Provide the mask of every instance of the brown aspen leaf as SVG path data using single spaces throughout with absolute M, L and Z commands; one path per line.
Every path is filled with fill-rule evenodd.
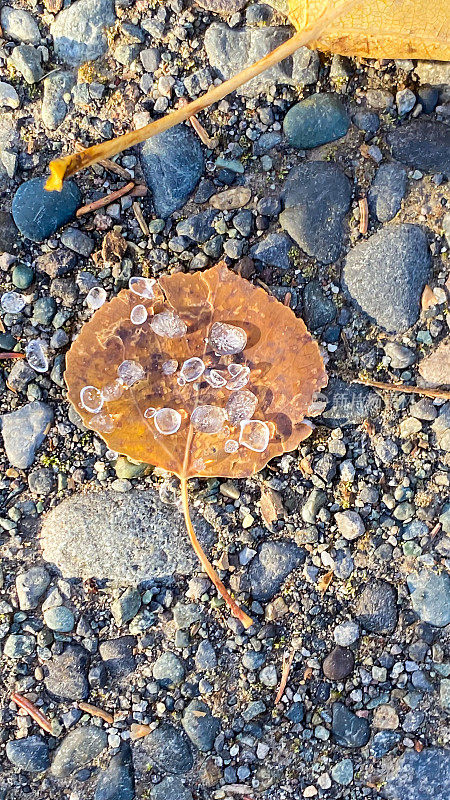
M 141 296 L 130 290 L 122 290 L 118 296 L 101 307 L 84 327 L 68 353 L 66 377 L 69 398 L 87 426 L 99 433 L 111 449 L 138 461 L 158 466 L 181 478 L 221 476 L 239 478 L 255 474 L 271 459 L 295 448 L 312 430 L 303 422 L 317 392 L 326 384 L 326 375 L 318 347 L 301 320 L 274 298 L 231 271 L 222 263 L 204 272 L 189 274 L 177 273 L 160 279 L 151 290 L 156 297 Z M 242 331 L 242 349 L 234 353 L 216 355 L 221 333 L 227 350 L 226 334 Z M 170 430 L 170 415 L 157 414 L 163 408 L 173 409 L 174 433 L 163 433 L 165 425 Z M 148 279 L 133 279 L 137 292 L 150 285 Z M 254 430 L 242 426 L 242 419 L 257 419 Z M 254 437 L 254 449 L 238 442 Z M 152 417 L 150 408 L 158 409 Z
M 327 12 L 328 7 L 343 7 L 343 14 L 315 40 L 308 45 L 312 48 L 347 55 L 373 58 L 450 60 L 450 6 L 447 0 L 436 0 L 432 3 L 427 0 L 366 0 L 352 4 L 346 11 L 344 0 L 288 0 L 287 4 L 282 0 L 281 4 L 287 12 L 292 23 L 299 31 L 305 29 Z
M 158 279 L 130 278 L 130 288 L 102 306 L 85 325 L 67 355 L 66 381 L 69 399 L 87 426 L 98 433 L 112 450 L 171 472 L 180 478 L 184 514 L 191 541 L 207 573 L 234 612 L 248 626 L 252 621 L 237 607 L 209 563 L 196 538 L 189 517 L 186 480 L 191 477 L 247 477 L 261 470 L 269 460 L 295 448 L 312 432 L 304 418 L 314 411 L 315 396 L 328 381 L 317 343 L 294 313 L 260 288 L 254 286 L 221 263 L 201 273 L 178 273 Z

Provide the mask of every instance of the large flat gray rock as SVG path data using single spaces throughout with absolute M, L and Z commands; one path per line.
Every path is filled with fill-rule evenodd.
M 134 586 L 143 581 L 170 582 L 174 573 L 189 574 L 197 567 L 198 562 L 189 542 L 181 513 L 173 506 L 164 505 L 154 490 L 142 491 L 133 490 L 125 494 L 109 491 L 74 496 L 65 500 L 45 517 L 41 532 L 41 541 L 44 559 L 58 568 L 65 577 L 108 579 L 114 586 Z M 214 537 L 211 527 L 197 515 L 193 514 L 194 527 L 203 547 L 208 548 Z
M 49 428 L 53 421 L 53 412 L 51 408 L 42 402 L 34 401 L 17 410 L 1 416 L 0 421 L 6 454 L 11 465 L 20 469 L 25 469 L 33 463 L 36 452 L 44 440 Z

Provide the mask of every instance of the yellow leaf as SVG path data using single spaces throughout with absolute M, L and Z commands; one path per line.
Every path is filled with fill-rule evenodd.
M 450 0 L 365 0 L 346 11 L 315 41 L 308 46 L 316 49 L 347 55 L 373 58 L 450 60 Z M 288 0 L 288 16 L 297 30 L 302 30 L 323 13 L 328 6 L 337 7 L 335 0 Z

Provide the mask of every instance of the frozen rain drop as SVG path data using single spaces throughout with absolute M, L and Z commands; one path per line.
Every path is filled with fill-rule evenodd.
M 154 292 L 153 287 L 157 281 L 153 278 L 137 277 L 131 277 L 129 280 L 129 287 L 132 292 L 139 296 L 144 298 L 151 299 L 154 297 Z
M 102 388 L 101 393 L 102 397 L 105 402 L 112 402 L 118 400 L 123 394 L 123 384 L 120 379 L 116 379 L 107 385 Z
M 221 322 L 215 322 L 212 326 L 209 337 L 209 343 L 214 351 L 222 355 L 229 355 L 239 353 L 243 351 L 247 343 L 247 334 L 242 328 Z
M 89 423 L 89 427 L 99 433 L 110 433 L 114 428 L 114 421 L 110 414 L 104 413 L 100 413 L 90 419 Z
M 118 455 L 119 454 L 115 451 L 110 449 L 108 449 L 105 454 L 105 458 L 109 461 L 113 461 L 117 459 Z
M 220 407 L 212 405 L 202 405 L 204 406 L 199 406 L 191 413 L 191 423 L 195 430 L 203 433 L 212 434 L 218 433 L 222 428 L 226 418 L 225 410 Z
M 172 375 L 175 373 L 178 367 L 178 361 L 174 359 L 170 359 L 162 364 L 162 370 L 163 374 L 167 376 Z
M 227 381 L 226 388 L 232 391 L 236 391 L 242 389 L 248 383 L 250 375 L 250 370 L 248 366 L 242 365 L 231 365 L 228 369 L 230 373 L 230 367 L 242 367 L 239 371 Z
M 258 404 L 257 397 L 251 392 L 247 390 L 237 391 L 232 393 L 226 404 L 226 410 L 229 422 L 233 425 L 238 425 L 241 421 L 251 419 L 255 411 Z
M 191 382 L 197 380 L 203 373 L 205 369 L 204 363 L 201 358 L 196 357 L 192 357 L 184 362 L 181 368 L 180 372 L 180 376 L 184 378 L 187 382 Z
M 148 314 L 147 310 L 144 305 L 140 304 L 135 306 L 132 310 L 130 314 L 130 319 L 133 324 L 138 325 L 142 325 L 147 319 Z
M 105 302 L 107 297 L 106 292 L 102 286 L 96 286 L 91 289 L 88 293 L 86 297 L 86 303 L 90 309 L 95 310 L 99 309 Z
M 153 418 L 156 412 L 156 408 L 152 407 L 148 407 L 144 412 L 144 417 L 147 419 Z
M 7 313 L 15 314 L 20 313 L 23 309 L 25 305 L 25 301 L 23 297 L 18 293 L 14 291 L 9 291 L 11 292 L 4 293 L 1 298 L 1 306 L 3 310 Z
M 154 315 L 150 326 L 157 335 L 169 338 L 179 338 L 185 335 L 187 331 L 187 326 L 175 312 L 168 310 Z
M 118 375 L 126 386 L 130 387 L 145 377 L 145 372 L 143 368 L 139 363 L 132 360 L 125 360 L 118 366 Z
M 214 388 L 219 388 L 226 385 L 228 379 L 223 375 L 227 374 L 220 371 L 214 369 L 210 369 L 205 372 L 204 377 L 207 382 Z
M 80 400 L 83 407 L 88 411 L 95 414 L 99 412 L 103 406 L 104 401 L 101 393 L 99 389 L 91 385 L 87 385 L 80 390 Z
M 153 417 L 156 429 L 163 435 L 169 435 L 177 432 L 181 424 L 181 414 L 174 409 L 168 408 L 162 408 L 157 411 Z
M 240 422 L 241 428 L 239 442 L 240 444 L 249 449 L 256 452 L 263 452 L 268 446 L 270 435 L 270 431 L 268 425 L 260 420 L 248 419 Z
M 239 443 L 236 440 L 230 439 L 225 442 L 224 449 L 226 453 L 233 453 L 237 451 L 239 447 Z
M 180 375 L 177 379 L 177 384 L 182 387 L 186 385 L 186 379 L 182 376 Z
M 47 357 L 40 339 L 36 339 L 28 343 L 25 349 L 26 356 L 28 364 L 36 371 L 42 373 L 46 372 L 49 366 Z

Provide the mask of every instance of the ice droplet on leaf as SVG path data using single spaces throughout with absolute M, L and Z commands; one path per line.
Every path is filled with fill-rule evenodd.
M 86 303 L 88 307 L 92 310 L 96 310 L 100 308 L 105 302 L 107 297 L 106 292 L 104 288 L 99 286 L 95 286 L 88 293 L 86 297 Z
M 139 363 L 132 360 L 125 360 L 118 366 L 118 375 L 126 386 L 130 387 L 145 377 L 145 372 L 143 368 Z
M 153 417 L 156 429 L 163 435 L 169 435 L 177 432 L 181 424 L 181 414 L 174 409 L 168 408 L 162 408 L 157 411 Z
M 153 418 L 156 412 L 156 408 L 152 407 L 149 407 L 145 409 L 144 413 L 144 417 L 147 419 Z
M 242 389 L 248 383 L 250 375 L 250 368 L 245 365 L 231 364 L 228 369 L 230 373 L 230 367 L 239 368 L 241 369 L 237 370 L 232 370 L 236 373 L 226 382 L 226 388 L 232 391 L 236 391 Z
M 223 376 L 227 373 L 214 369 L 209 369 L 205 371 L 204 377 L 207 382 L 214 388 L 219 388 L 225 386 L 227 382 L 227 378 Z
M 155 315 L 151 321 L 150 326 L 156 335 L 170 338 L 180 338 L 186 334 L 187 330 L 187 326 L 175 312 L 168 310 L 162 312 Z
M 195 430 L 204 433 L 213 434 L 217 433 L 221 430 L 226 419 L 225 409 L 212 405 L 203 405 L 198 407 L 191 413 L 191 423 Z
M 260 420 L 248 419 L 241 421 L 241 427 L 239 439 L 239 443 L 251 450 L 257 452 L 263 452 L 267 448 L 270 437 L 270 431 L 268 425 Z
M 104 433 L 110 433 L 114 428 L 114 421 L 110 414 L 104 413 L 99 413 L 90 419 L 88 423 L 89 427 L 101 434 Z
M 138 296 L 150 299 L 154 298 L 154 292 L 153 288 L 156 282 L 155 278 L 135 277 L 131 277 L 129 280 L 129 289 Z
M 94 414 L 98 413 L 102 409 L 104 400 L 103 399 L 101 391 L 96 387 L 91 385 L 87 385 L 80 390 L 80 400 L 83 407 L 88 411 Z
M 226 404 L 226 410 L 229 422 L 233 425 L 238 425 L 241 421 L 251 419 L 255 411 L 258 404 L 257 397 L 251 392 L 247 390 L 237 391 L 232 393 Z
M 132 310 L 130 314 L 130 319 L 132 323 L 136 325 L 140 325 L 144 323 L 147 319 L 148 314 L 147 310 L 144 305 L 140 304 L 135 306 Z
M 209 336 L 209 344 L 218 354 L 225 355 L 230 355 L 239 353 L 243 351 L 247 343 L 247 333 L 240 327 L 221 322 L 215 322 L 212 326 Z
M 42 373 L 47 372 L 49 365 L 48 360 L 42 344 L 40 340 L 36 339 L 28 343 L 25 349 L 26 356 L 28 364 L 36 371 Z
M 110 449 L 108 449 L 105 454 L 105 458 L 109 461 L 113 461 L 117 459 L 118 455 L 119 454 L 115 451 Z
M 163 374 L 169 376 L 169 375 L 173 375 L 176 371 L 178 367 L 178 361 L 174 359 L 170 359 L 162 364 L 162 370 Z
M 1 298 L 1 306 L 3 310 L 7 313 L 15 314 L 20 313 L 23 309 L 25 305 L 25 301 L 23 297 L 18 293 L 14 291 L 10 291 L 3 294 Z
M 184 378 L 186 382 L 191 382 L 197 380 L 203 373 L 205 369 L 205 365 L 201 358 L 195 357 L 186 360 L 183 364 L 180 371 L 180 377 Z
M 122 381 L 120 379 L 116 379 L 109 384 L 104 386 L 101 391 L 102 397 L 105 402 L 112 402 L 118 400 L 123 394 L 124 390 Z
M 239 447 L 239 443 L 236 440 L 230 439 L 225 442 L 224 449 L 226 453 L 233 453 L 237 451 Z

